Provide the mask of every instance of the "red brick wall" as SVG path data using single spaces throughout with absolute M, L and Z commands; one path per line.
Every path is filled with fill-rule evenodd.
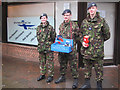
M 38 58 L 39 54 L 37 50 L 37 47 L 32 46 L 18 45 L 16 44 L 2 43 L 2 55 L 12 56 L 13 57 L 22 59 L 26 61 L 30 61 L 39 62 Z M 54 60 L 55 66 L 59 66 L 58 60 L 57 56 L 58 58 L 58 53 L 56 52 L 54 52 Z

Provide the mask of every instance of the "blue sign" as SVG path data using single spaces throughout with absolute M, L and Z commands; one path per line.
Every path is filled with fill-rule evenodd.
M 32 25 L 22 24 L 23 25 L 19 25 L 17 26 L 24 27 L 24 29 L 27 29 L 27 27 L 32 27 L 36 25 Z M 24 23 L 24 20 L 21 21 Z

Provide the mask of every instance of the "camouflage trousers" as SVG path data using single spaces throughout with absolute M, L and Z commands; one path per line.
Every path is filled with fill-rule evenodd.
M 39 62 L 40 66 L 40 75 L 45 75 L 46 74 L 46 70 L 48 66 L 48 76 L 53 76 L 54 74 L 54 67 L 53 56 L 53 52 L 48 52 L 50 53 L 39 53 L 39 58 L 40 64 Z
M 60 53 L 58 54 L 58 58 L 60 65 L 60 73 L 61 75 L 65 75 L 66 73 L 67 65 L 69 61 L 69 63 L 70 67 L 73 78 L 78 78 L 77 64 L 77 56 L 73 53 Z
M 85 69 L 85 78 L 89 78 L 89 80 L 92 74 L 92 67 L 94 66 L 95 71 L 96 75 L 96 81 L 102 81 L 103 79 L 103 59 L 101 58 L 100 60 L 100 58 L 96 60 L 84 59 L 83 60 L 84 65 Z

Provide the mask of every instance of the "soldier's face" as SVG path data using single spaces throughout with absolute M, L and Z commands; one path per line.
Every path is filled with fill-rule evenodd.
M 41 17 L 41 22 L 44 23 L 48 20 L 47 19 L 46 16 L 42 16 L 44 17 Z
M 71 14 L 69 13 L 65 13 L 63 17 L 64 17 L 65 22 L 69 21 L 71 17 Z
M 97 10 L 97 7 L 96 6 L 92 6 L 92 7 L 88 9 L 89 13 L 91 14 L 95 14 Z

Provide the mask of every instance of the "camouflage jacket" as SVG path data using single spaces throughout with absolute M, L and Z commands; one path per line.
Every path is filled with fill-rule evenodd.
M 67 22 L 67 24 L 64 20 L 63 23 L 62 22 L 59 28 L 59 35 L 62 35 L 63 38 L 69 39 L 73 39 L 74 45 L 74 51 L 76 51 L 76 43 L 79 38 L 78 34 L 79 35 L 78 31 L 79 33 L 79 28 L 77 24 L 75 22 L 71 21 Z
M 92 19 L 90 18 L 90 14 L 88 13 L 87 17 L 83 21 L 80 28 L 81 33 L 80 34 L 80 40 L 82 44 L 83 40 L 83 36 L 88 35 L 89 37 L 89 46 L 88 48 L 84 48 L 82 45 L 81 49 L 81 53 L 83 56 L 83 58 L 87 59 L 91 59 L 95 60 L 97 58 L 103 58 L 104 56 L 104 41 L 108 40 L 110 37 L 109 27 L 104 18 L 100 17 L 99 12 L 97 12 L 95 17 Z
M 50 25 L 49 24 L 48 20 L 44 26 L 43 26 L 42 22 L 37 28 L 36 35 L 37 33 L 38 47 L 38 52 L 44 52 L 45 53 L 50 51 L 52 49 L 50 48 L 52 43 L 54 42 L 56 34 L 52 26 Z

